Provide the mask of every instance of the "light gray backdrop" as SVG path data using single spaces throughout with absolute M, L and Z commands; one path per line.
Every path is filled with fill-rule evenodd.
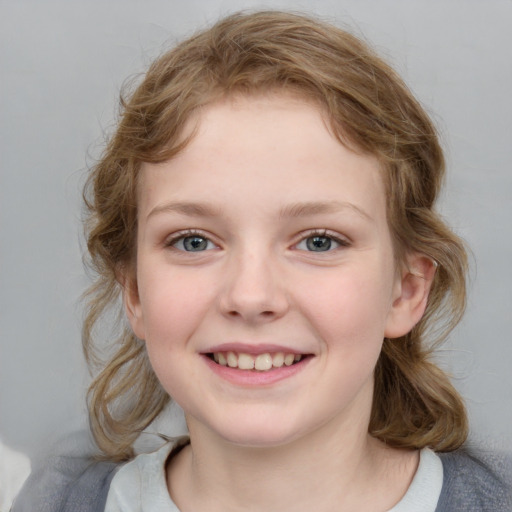
M 453 370 L 457 386 L 467 400 L 475 436 L 512 448 L 511 296 L 512 278 L 512 29 L 512 0 L 325 0 L 263 2 L 224 0 L 104 0 L 0 0 L 0 316 L 0 435 L 6 443 L 31 455 L 58 433 L 85 424 L 84 394 L 88 377 L 82 361 L 80 342 L 81 310 L 77 299 L 87 284 L 81 264 L 80 190 L 88 160 L 86 155 L 97 156 L 102 135 L 114 122 L 119 89 L 125 77 L 141 71 L 168 44 L 230 11 L 258 7 L 284 8 L 317 12 L 366 36 L 398 69 L 437 122 L 446 144 L 450 175 L 441 208 L 454 228 L 472 245 L 474 256 L 470 302 L 466 318 L 440 356 L 444 366 Z

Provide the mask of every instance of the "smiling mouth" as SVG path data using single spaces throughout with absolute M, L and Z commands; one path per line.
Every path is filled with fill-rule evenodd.
M 279 352 L 273 353 L 264 353 L 256 355 L 244 353 L 238 353 L 231 351 L 226 352 L 219 352 L 204 354 L 217 364 L 235 369 L 264 372 L 283 367 L 288 367 L 297 364 L 309 355 Z

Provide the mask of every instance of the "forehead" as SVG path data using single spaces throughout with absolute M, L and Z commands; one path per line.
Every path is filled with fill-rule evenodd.
M 189 121 L 184 135 L 192 137 L 182 152 L 163 164 L 143 164 L 139 192 L 139 210 L 147 210 L 163 200 L 179 200 L 181 196 L 193 196 L 211 201 L 220 198 L 234 204 L 241 203 L 262 209 L 272 206 L 281 207 L 284 202 L 297 202 L 314 200 L 355 202 L 376 213 L 382 214 L 385 201 L 380 165 L 375 157 L 356 153 L 340 142 L 330 129 L 326 116 L 316 104 L 293 95 L 277 93 L 257 96 L 237 96 L 213 103 L 197 112 Z

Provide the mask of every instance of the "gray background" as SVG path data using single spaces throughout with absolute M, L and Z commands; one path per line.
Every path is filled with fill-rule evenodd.
M 468 315 L 439 356 L 442 365 L 454 373 L 456 384 L 467 400 L 473 427 L 472 434 L 490 444 L 512 448 L 511 296 L 512 280 L 512 169 L 512 0 L 390 0 L 284 1 L 266 2 L 206 0 L 86 1 L 0 0 L 0 6 L 0 382 L 0 436 L 8 444 L 31 455 L 56 435 L 85 424 L 84 395 L 88 378 L 81 356 L 80 337 L 81 310 L 78 298 L 87 284 L 82 267 L 81 205 L 80 190 L 86 168 L 99 153 L 103 133 L 111 128 L 115 117 L 119 88 L 126 77 L 142 71 L 154 56 L 177 39 L 231 11 L 245 8 L 266 7 L 313 11 L 366 36 L 398 69 L 437 122 L 447 149 L 450 174 L 441 207 L 452 226 L 468 241 L 475 253 Z

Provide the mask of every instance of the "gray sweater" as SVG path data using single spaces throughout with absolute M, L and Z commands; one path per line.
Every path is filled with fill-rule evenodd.
M 111 481 L 119 465 L 109 462 L 98 462 L 84 456 L 58 456 L 35 469 L 25 484 L 13 507 L 11 512 L 102 512 L 104 508 Z M 489 454 L 477 457 L 463 450 L 440 455 L 443 463 L 444 481 L 436 512 L 512 512 L 512 462 L 510 458 L 495 454 Z

